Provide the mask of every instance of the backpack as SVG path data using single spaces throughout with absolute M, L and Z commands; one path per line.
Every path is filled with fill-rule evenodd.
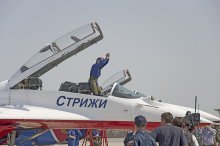
M 124 140 L 124 146 L 133 146 L 134 144 L 134 140 L 135 136 L 134 138 L 135 134 L 132 132 L 128 132 Z
M 133 133 L 131 132 L 129 133 L 128 133 L 124 141 L 124 145 L 127 146 L 135 146 L 135 141 L 137 140 L 138 142 L 136 135 L 135 134 L 137 133 Z M 151 146 L 157 146 L 156 141 L 155 142 L 154 138 L 151 137 L 148 132 L 144 131 L 140 131 L 144 133 L 144 135 L 150 139 L 150 143 L 149 141 L 150 145 Z

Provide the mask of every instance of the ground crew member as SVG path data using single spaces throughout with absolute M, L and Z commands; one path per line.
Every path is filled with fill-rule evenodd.
M 80 137 L 82 136 L 82 132 L 81 134 L 80 130 L 76 129 L 68 129 L 67 131 L 68 145 L 69 146 L 78 146 L 79 144 Z
M 89 81 L 91 88 L 92 93 L 95 95 L 101 95 L 101 90 L 98 84 L 98 78 L 99 78 L 101 74 L 101 70 L 104 66 L 108 64 L 110 55 L 108 52 L 106 55 L 106 58 L 105 59 L 101 57 L 100 57 L 96 59 L 96 63 L 92 65 L 90 72 L 90 76 Z
M 92 137 L 93 145 L 96 146 L 101 146 L 102 144 L 101 135 L 101 131 L 98 129 L 93 129 L 92 132 Z
M 124 146 L 157 146 L 155 141 L 150 135 L 147 131 L 145 131 L 146 124 L 147 122 L 145 117 L 141 115 L 135 117 L 135 132 L 132 132 L 128 133 L 124 141 Z
M 184 134 L 182 129 L 180 127 L 174 126 L 171 123 L 173 119 L 173 115 L 171 113 L 167 112 L 166 112 L 161 115 L 161 126 L 157 128 L 151 132 L 151 136 L 159 143 L 159 146 L 187 146 L 187 140 Z

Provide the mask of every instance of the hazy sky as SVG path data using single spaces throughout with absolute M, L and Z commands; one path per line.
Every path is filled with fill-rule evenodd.
M 103 69 L 100 83 L 116 72 L 125 69 L 129 69 L 132 75 L 133 80 L 125 86 L 132 90 L 139 90 L 147 95 L 151 95 L 162 100 L 162 101 L 185 106 L 194 106 L 194 97 L 198 96 L 200 109 L 216 115 L 214 108 L 220 108 L 220 19 L 220 0 L 214 0 L 124 0 L 79 0 L 81 1 L 67 0 L 0 0 L 0 63 L 1 61 L 0 81 L 8 79 L 31 57 L 44 46 L 66 33 L 72 30 L 91 22 L 98 22 L 104 34 L 104 39 L 62 63 L 60 65 L 41 77 L 43 81 L 43 89 L 48 90 L 58 90 L 60 85 L 64 81 L 80 82 L 88 80 L 90 68 L 98 56 L 104 56 L 106 52 L 110 52 L 111 56 L 109 64 Z

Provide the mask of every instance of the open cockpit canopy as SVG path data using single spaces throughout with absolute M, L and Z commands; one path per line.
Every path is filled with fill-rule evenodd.
M 115 83 L 111 90 L 110 95 L 122 98 L 126 98 L 131 99 L 143 97 L 143 95 L 137 94 L 133 91 L 130 90 L 126 88 L 121 85 L 120 85 L 117 83 Z
M 102 92 L 104 95 L 110 92 L 114 84 L 117 83 L 121 85 L 124 85 L 130 81 L 131 81 L 132 77 L 131 79 L 131 75 L 128 69 L 124 70 L 118 72 L 114 74 L 110 77 L 104 82 L 101 84 L 102 90 Z
M 39 77 L 51 69 L 70 57 L 78 53 L 88 47 L 99 41 L 103 38 L 103 35 L 97 23 L 91 23 L 84 26 L 70 32 L 66 34 L 49 44 L 44 47 L 36 54 L 32 57 L 13 75 L 9 81 L 9 86 L 12 87 L 14 86 L 23 80 L 29 77 Z
M 23 72 L 35 66 L 45 60 L 51 57 L 64 50 L 64 49 L 68 49 L 71 46 L 81 41 L 87 37 L 88 37 L 94 33 L 95 33 L 95 29 L 93 25 L 92 24 L 88 24 L 78 29 L 72 31 L 62 36 L 56 40 L 42 48 L 39 52 L 29 59 L 20 69 L 21 72 Z

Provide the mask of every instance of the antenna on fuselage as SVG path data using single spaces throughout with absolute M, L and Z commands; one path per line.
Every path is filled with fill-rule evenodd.
M 196 114 L 197 106 L 197 96 L 195 96 L 195 112 Z
M 195 113 L 199 113 L 199 107 L 198 100 L 197 96 L 195 96 Z M 198 106 L 198 107 L 197 108 L 197 106 Z

